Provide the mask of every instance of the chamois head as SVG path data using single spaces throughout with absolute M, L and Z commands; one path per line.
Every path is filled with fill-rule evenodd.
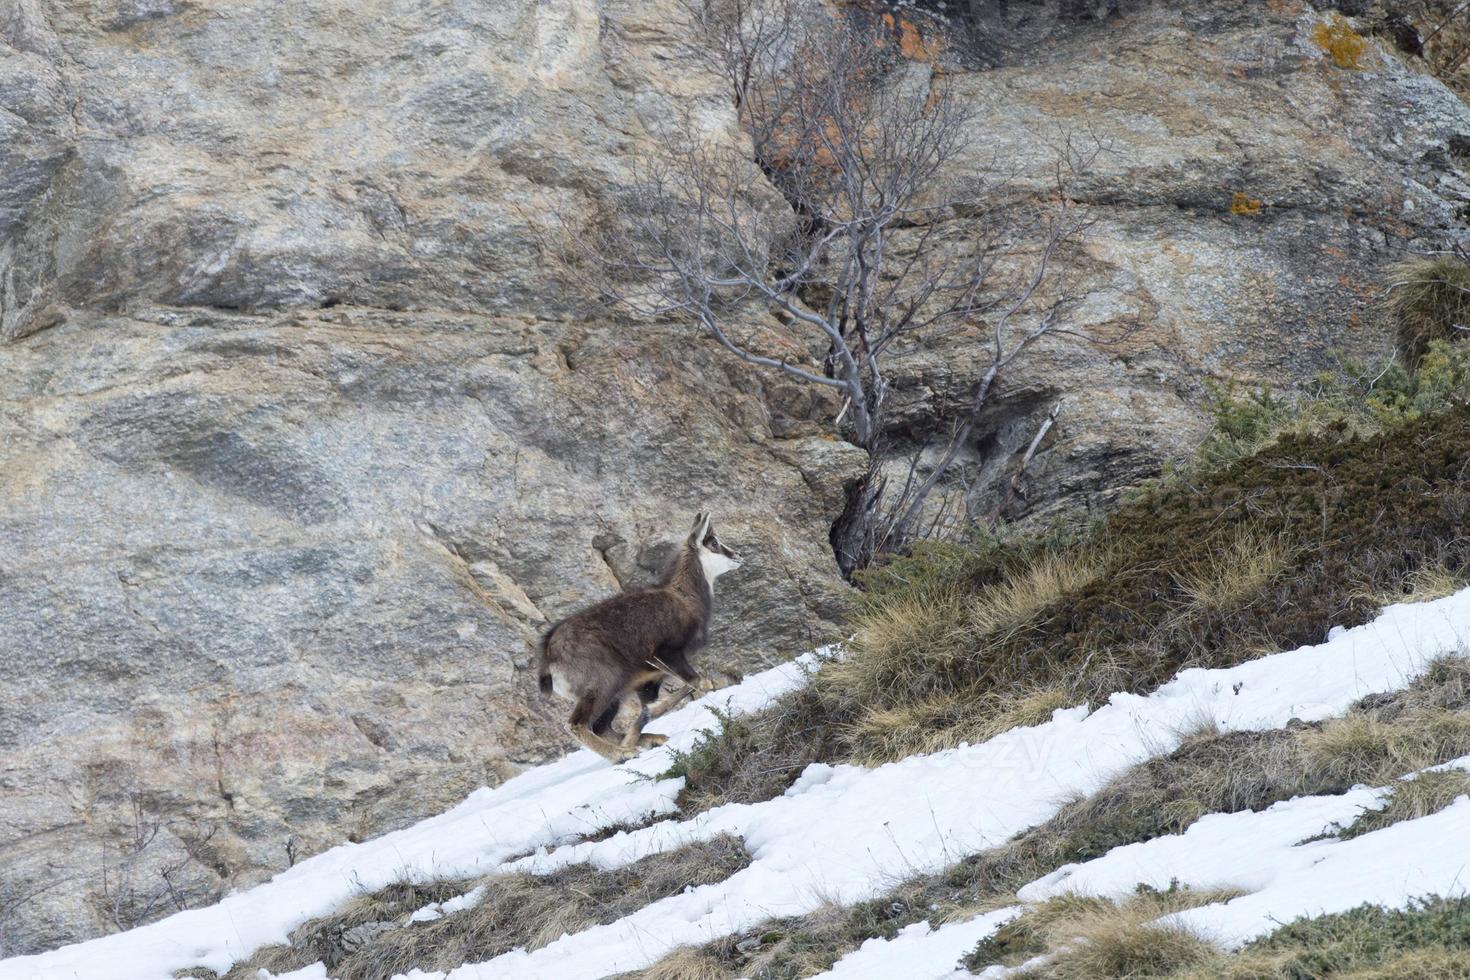
M 694 525 L 686 541 L 686 546 L 696 554 L 707 581 L 711 583 L 719 576 L 740 567 L 742 562 L 737 553 L 722 543 L 716 535 L 711 526 L 711 514 L 701 513 L 696 516 Z

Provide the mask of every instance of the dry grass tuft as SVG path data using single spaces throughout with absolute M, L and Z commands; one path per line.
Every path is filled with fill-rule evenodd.
M 1399 345 L 1411 365 L 1417 365 L 1434 339 L 1457 340 L 1470 325 L 1470 264 L 1455 256 L 1441 256 L 1436 258 L 1410 260 L 1393 266 L 1388 272 L 1392 285 L 1387 298 L 1388 312 L 1397 324 Z
M 1105 980 L 1111 978 L 1160 977 L 1209 961 L 1218 955 L 1218 947 L 1182 927 L 1156 924 L 1138 920 L 1121 909 L 1110 915 L 1097 917 L 1082 925 L 1072 944 L 1043 966 L 1021 971 L 1017 977 L 1051 980 Z
M 1298 737 L 1303 759 L 1303 771 L 1307 778 L 1338 785 L 1360 783 L 1385 786 L 1403 775 L 1470 753 L 1470 714 L 1438 708 L 1413 708 L 1389 722 L 1369 714 L 1356 713 L 1327 722 L 1319 728 L 1303 730 Z
M 1467 583 L 1463 575 L 1437 563 L 1412 570 L 1397 588 L 1369 594 L 1373 601 L 1382 606 L 1398 603 L 1428 602 L 1451 595 L 1465 587 Z
M 1068 594 L 1096 580 L 1107 566 L 1110 555 L 1089 548 L 1075 551 L 1046 552 L 1000 584 L 980 592 L 970 603 L 965 622 L 967 632 L 975 641 L 1005 638 L 1031 621 L 1042 611 Z
M 1247 526 L 1239 531 L 1228 545 L 1207 555 L 1203 561 L 1177 574 L 1178 585 L 1192 610 L 1217 612 L 1234 607 L 1259 591 L 1286 568 L 1291 554 L 1291 549 L 1281 537 L 1265 533 L 1258 528 Z
M 991 692 L 939 692 L 919 700 L 891 708 L 871 708 L 845 729 L 845 739 L 858 748 L 853 758 L 862 764 L 875 765 L 917 754 L 931 753 L 956 747 L 963 743 L 978 744 L 1012 728 L 1031 726 L 1048 721 L 1056 710 L 1072 706 L 1076 700 L 1061 686 L 1049 686 L 1003 698 Z
M 726 980 L 734 975 L 717 960 L 696 947 L 679 947 L 645 970 L 623 975 L 619 980 Z
M 929 586 L 891 588 L 868 593 L 849 657 L 826 667 L 813 682 L 818 695 L 848 721 L 840 728 L 848 757 L 870 765 L 986 739 L 1008 728 L 1045 721 L 1055 709 L 1077 701 L 1057 679 L 1001 651 L 1071 592 L 1097 580 L 1107 567 L 1111 552 L 1081 547 L 1011 555 L 998 559 L 1003 567 L 980 586 L 944 580 Z
M 1343 839 L 1349 839 L 1376 831 L 1403 821 L 1417 819 L 1439 812 L 1470 792 L 1470 775 L 1458 768 L 1421 773 L 1412 779 L 1400 780 L 1392 786 L 1382 808 L 1364 811 L 1338 835 Z
M 819 681 L 869 704 L 875 696 L 891 701 L 911 693 L 923 693 L 932 688 L 932 675 L 942 675 L 957 668 L 970 669 L 982 664 L 992 671 L 1002 670 L 1005 665 L 986 662 L 985 654 L 991 646 L 1002 643 L 1032 623 L 1039 614 L 1071 592 L 1097 579 L 1106 567 L 1108 555 L 1092 549 L 1048 550 L 1020 560 L 988 585 L 975 589 L 947 583 L 931 588 L 901 588 L 868 595 L 852 644 L 852 655 L 822 672 Z
M 964 962 L 972 972 L 996 963 L 1013 966 L 1038 955 L 1051 954 L 1045 963 L 1021 972 L 1019 976 L 1041 980 L 1104 980 L 1108 978 L 1163 976 L 1207 962 L 1220 954 L 1217 946 L 1181 928 L 1157 923 L 1159 918 L 1181 910 L 1227 901 L 1242 893 L 1230 889 L 1198 891 L 1173 887 L 1163 891 L 1142 886 L 1136 893 L 1118 901 L 1066 894 L 1038 904 L 1001 927 L 992 936 L 981 942 Z

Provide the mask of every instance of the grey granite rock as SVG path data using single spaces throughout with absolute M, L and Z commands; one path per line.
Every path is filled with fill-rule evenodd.
M 721 583 L 711 665 L 745 671 L 838 635 L 843 595 L 826 540 L 861 455 L 830 435 L 830 399 L 732 362 L 681 324 L 624 327 L 587 308 L 540 242 L 564 218 L 591 215 L 626 176 L 648 134 L 686 110 L 713 136 L 739 138 L 720 85 L 692 59 L 674 0 L 443 2 L 439 0 L 0 0 L 0 664 L 0 956 L 85 937 L 253 882 L 318 849 L 409 823 L 566 746 L 556 706 L 533 696 L 531 640 L 546 620 L 654 575 L 667 540 L 704 506 L 751 564 Z M 975 149 L 948 176 L 973 178 L 999 157 L 1013 187 L 1040 189 L 1053 137 L 1090 128 L 1111 146 L 1077 201 L 1098 221 L 1073 265 L 1092 290 L 1073 327 L 1102 336 L 1130 326 L 1128 340 L 1103 347 L 1059 336 L 1008 377 L 964 470 L 976 514 L 998 507 L 1017 456 L 1058 396 L 1068 400 L 1009 516 L 1038 522 L 1106 507 L 1118 490 L 1187 450 L 1204 431 L 1203 381 L 1226 377 L 1290 387 L 1347 354 L 1388 349 L 1372 303 L 1384 262 L 1461 234 L 1470 112 L 1419 65 L 1373 47 L 1362 71 L 1337 69 L 1310 41 L 1320 13 L 1307 3 L 1137 3 L 979 71 L 950 76 L 977 111 Z M 904 354 L 892 399 L 897 444 L 931 450 L 985 362 L 974 330 Z M 1258 214 L 1231 213 L 1235 193 L 1262 202 Z M 944 233 L 963 243 L 966 218 Z

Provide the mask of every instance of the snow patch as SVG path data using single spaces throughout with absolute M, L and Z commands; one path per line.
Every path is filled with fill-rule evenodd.
M 895 977 L 932 978 L 946 977 L 956 973 L 956 964 L 979 942 L 993 933 L 998 927 L 1021 913 L 1022 906 L 1014 906 L 978 916 L 969 920 L 945 924 L 933 929 L 928 922 L 916 923 L 901 930 L 892 940 L 872 939 L 838 961 L 831 970 L 818 976 L 824 980 L 890 980 Z
M 749 712 L 803 683 L 811 660 L 777 667 L 668 716 L 649 728 L 671 734 L 671 744 L 618 767 L 585 750 L 526 773 L 414 827 L 359 845 L 345 845 L 303 862 L 264 885 L 134 931 L 0 964 L 0 980 L 68 977 L 163 980 L 179 968 L 200 965 L 222 972 L 265 944 L 284 942 L 293 927 L 405 875 L 428 880 L 516 869 L 544 873 L 583 860 L 608 869 L 725 833 L 742 836 L 753 862 L 726 880 L 665 898 L 618 921 L 570 935 L 533 952 L 520 950 L 451 971 L 452 978 L 595 977 L 648 966 L 673 948 L 743 931 L 773 917 L 805 914 L 828 902 L 848 904 L 880 895 L 898 880 L 936 871 L 1051 817 L 1068 796 L 1092 793 L 1128 767 L 1176 748 L 1184 734 L 1207 722 L 1225 730 L 1264 730 L 1338 715 L 1364 695 L 1401 689 L 1470 632 L 1469 590 L 1434 602 L 1389 607 L 1372 623 L 1334 633 L 1328 641 L 1221 670 L 1187 670 L 1147 697 L 1118 693 L 1094 713 L 1082 707 L 1059 710 L 1047 724 L 1005 732 L 983 744 L 903 760 L 871 770 L 848 765 L 812 767 L 787 794 L 762 803 L 721 806 L 686 821 L 670 820 L 595 842 L 561 845 L 613 825 L 671 812 L 683 780 L 657 780 L 675 749 L 689 749 L 715 721 L 709 705 Z M 1294 800 L 1261 813 L 1206 817 L 1178 838 L 1147 842 L 1159 850 L 1118 857 L 1126 848 L 1067 871 L 1064 888 L 1095 880 L 1099 888 L 1140 881 L 1139 870 L 1192 884 L 1250 884 L 1257 894 L 1182 914 L 1235 939 L 1310 901 L 1315 908 L 1450 889 L 1458 880 L 1461 851 L 1445 841 L 1470 841 L 1470 800 L 1437 814 L 1349 841 L 1297 842 L 1379 800 L 1378 791 L 1362 790 L 1329 800 Z M 904 957 L 904 976 L 919 976 L 987 926 L 977 922 L 910 929 L 892 944 L 868 944 L 843 969 Z M 920 972 L 906 968 L 929 943 L 938 944 Z M 1165 853 L 1191 834 L 1190 848 Z
M 753 863 L 727 880 L 663 899 L 617 921 L 570 935 L 533 952 L 518 950 L 448 972 L 450 980 L 553 977 L 590 978 L 645 967 L 673 948 L 744 931 L 769 918 L 807 914 L 827 902 L 844 905 L 878 896 L 900 879 L 933 872 L 1051 817 L 1067 796 L 1092 793 L 1128 767 L 1176 748 L 1185 733 L 1207 722 L 1225 730 L 1269 730 L 1294 719 L 1319 720 L 1338 715 L 1364 695 L 1402 689 L 1439 656 L 1459 648 L 1470 627 L 1469 590 L 1434 602 L 1389 607 L 1373 622 L 1336 634 L 1330 641 L 1219 670 L 1189 669 L 1147 697 L 1119 693 L 1090 716 L 1083 707 L 1058 711 L 1050 723 L 1005 732 L 984 744 L 906 759 L 871 770 L 840 764 L 803 785 L 802 791 L 756 804 L 734 804 L 599 841 L 541 850 L 506 867 L 541 874 L 581 861 L 609 869 L 727 832 L 743 837 Z
M 1360 788 L 1339 796 L 1298 797 L 1261 811 L 1206 815 L 1181 834 L 1119 847 L 1087 863 L 1068 865 L 1020 889 L 1017 897 L 1031 903 L 1065 893 L 1116 897 L 1131 893 L 1140 883 L 1165 889 L 1174 881 L 1191 888 L 1239 887 L 1251 894 L 1167 916 L 1160 922 L 1180 924 L 1233 948 L 1295 919 L 1343 911 L 1367 903 L 1403 908 L 1410 898 L 1434 894 L 1449 896 L 1466 894 L 1470 884 L 1470 800 L 1463 796 L 1448 808 L 1427 817 L 1399 823 L 1349 840 L 1329 839 L 1306 841 L 1381 805 L 1389 788 Z M 1470 757 L 1446 765 L 1470 769 Z
M 715 692 L 648 725 L 648 731 L 670 734 L 670 743 L 617 767 L 589 750 L 579 750 L 558 761 L 526 771 L 498 787 L 477 790 L 455 808 L 413 826 L 361 844 L 345 844 L 304 861 L 263 884 L 205 908 L 185 911 L 144 927 L 39 954 L 0 961 L 0 980 L 51 980 L 58 977 L 104 980 L 168 980 L 176 970 L 201 965 L 221 974 L 265 945 L 288 943 L 290 931 L 310 919 L 328 914 L 352 898 L 404 878 L 428 881 L 488 874 L 517 855 L 623 823 L 672 812 L 683 780 L 654 780 L 671 765 L 673 751 L 691 749 L 703 732 L 719 726 L 711 708 L 748 713 L 802 684 L 823 650 L 746 678 L 741 684 Z

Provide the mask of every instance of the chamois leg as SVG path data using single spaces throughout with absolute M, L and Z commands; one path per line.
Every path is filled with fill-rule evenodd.
M 640 704 L 640 713 L 629 725 L 621 741 L 621 747 L 623 751 L 634 752 L 638 749 L 643 726 L 648 722 L 648 711 Z M 640 699 L 643 688 L 646 684 L 638 687 Z
M 651 719 L 656 719 L 679 707 L 696 693 L 690 679 L 697 680 L 697 674 L 690 668 L 682 651 L 664 647 L 651 662 L 656 663 L 662 672 L 647 685 L 639 688 L 640 697 Z M 658 698 L 661 682 L 666 677 L 678 678 L 684 686 L 661 704 L 653 705 Z
M 606 739 L 621 706 L 619 702 L 615 701 L 594 720 L 590 726 L 593 733 Z
M 695 694 L 695 689 L 690 686 L 685 686 L 671 697 L 660 704 L 654 705 L 646 709 L 650 719 L 656 719 L 681 706 Z
M 693 696 L 700 696 L 716 690 L 718 686 L 714 681 L 699 674 L 689 663 L 684 649 L 663 651 L 660 659 L 686 686 L 684 691 L 680 693 L 680 700 Z M 671 710 L 673 704 L 663 710 Z
M 608 710 L 606 706 L 598 711 L 600 701 L 606 701 L 588 693 L 577 700 L 569 722 L 571 733 L 582 745 L 615 763 L 620 763 L 632 757 L 634 753 L 628 751 L 594 731 L 588 722 L 601 720 Z M 615 713 L 617 703 L 615 699 L 611 707 Z
M 640 715 L 630 727 L 623 740 L 622 745 L 624 749 L 656 747 L 668 742 L 668 736 L 660 734 L 644 734 L 642 729 L 652 717 L 649 705 L 657 700 L 661 679 L 657 678 L 640 685 L 636 690 L 640 704 Z

